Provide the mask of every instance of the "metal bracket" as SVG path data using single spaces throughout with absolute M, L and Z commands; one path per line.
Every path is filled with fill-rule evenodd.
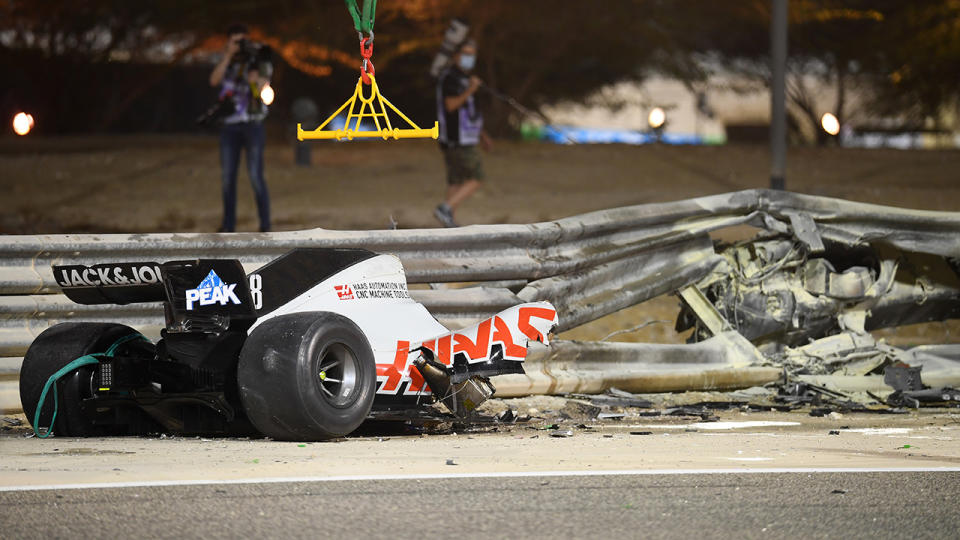
M 401 112 L 380 93 L 375 76 L 369 73 L 371 91 L 369 96 L 365 98 L 362 91 L 363 79 L 358 79 L 353 96 L 319 126 L 314 130 L 303 130 L 301 124 L 297 123 L 297 137 L 299 141 L 317 139 L 353 140 L 355 138 L 370 138 L 379 137 L 383 139 L 430 138 L 437 139 L 439 135 L 438 121 L 429 129 L 422 129 Z M 331 130 L 323 130 L 327 125 L 343 111 L 347 108 L 347 116 L 343 129 Z M 387 107 L 409 124 L 409 128 L 397 128 L 392 126 L 387 111 Z M 365 118 L 372 118 L 376 126 L 376 130 L 366 131 L 360 129 L 361 121 Z

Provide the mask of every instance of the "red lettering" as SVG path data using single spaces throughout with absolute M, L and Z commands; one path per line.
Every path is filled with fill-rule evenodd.
M 453 350 L 455 354 L 459 352 L 464 352 L 469 359 L 478 359 L 486 357 L 489 349 L 491 326 L 491 319 L 487 319 L 478 325 L 476 344 L 464 335 L 458 333 L 453 335 L 455 345 Z
M 521 307 L 518 313 L 518 327 L 521 332 L 529 338 L 540 342 L 544 342 L 544 336 L 534 327 L 530 323 L 530 318 L 535 317 L 550 321 L 554 319 L 556 315 L 556 311 L 548 308 L 532 307 Z
M 452 365 L 451 352 L 451 344 L 452 338 L 450 335 L 446 335 L 438 339 L 438 361 L 442 364 L 449 366 Z
M 408 387 L 408 392 L 420 392 L 418 391 L 430 392 L 430 388 L 426 385 L 422 375 L 415 365 L 409 372 L 410 379 L 410 383 Z
M 384 391 L 396 393 L 403 377 L 403 373 L 406 367 L 409 354 L 409 341 L 401 341 L 397 341 L 397 350 L 393 364 L 377 364 L 377 375 L 387 377 L 380 391 Z
M 495 329 L 493 335 L 492 341 L 502 343 L 504 347 L 504 356 L 510 358 L 524 358 L 526 354 L 526 348 L 518 345 L 514 342 L 513 337 L 506 323 L 498 316 L 494 318 L 494 325 Z

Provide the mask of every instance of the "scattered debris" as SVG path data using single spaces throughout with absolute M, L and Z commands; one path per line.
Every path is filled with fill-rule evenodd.
M 650 431 L 632 431 L 628 433 L 631 435 L 651 435 L 654 433 Z
M 601 407 L 595 406 L 587 402 L 570 399 L 560 411 L 560 417 L 567 419 L 594 419 L 601 413 Z
M 550 434 L 551 437 L 565 438 L 574 436 L 573 435 L 573 431 L 571 430 L 567 430 L 563 431 L 555 431 Z
M 922 366 L 912 367 L 903 363 L 899 363 L 888 367 L 884 370 L 884 382 L 893 388 L 894 392 L 887 397 L 886 403 L 894 407 L 901 407 L 918 408 L 922 406 L 947 407 L 960 405 L 960 391 L 949 387 L 937 388 L 931 388 L 924 384 L 921 376 Z
M 884 372 L 884 383 L 890 386 L 896 391 L 917 391 L 926 388 L 921 379 L 921 374 L 922 366 L 912 367 L 899 361 L 896 365 L 887 366 Z
M 676 416 L 699 416 L 702 422 L 716 422 L 720 418 L 711 412 L 706 405 L 698 407 L 692 406 L 687 406 L 674 408 L 663 411 L 663 415 Z
M 446 460 L 446 465 L 450 466 L 454 466 L 458 465 L 455 461 L 455 460 L 451 458 Z
M 640 398 L 638 395 L 615 388 L 610 388 L 603 394 L 592 395 L 580 394 L 571 394 L 570 397 L 587 401 L 596 406 L 603 407 L 625 407 L 648 408 L 653 406 L 652 402 L 646 399 Z
M 887 403 L 895 407 L 900 407 L 919 408 L 923 406 L 943 407 L 960 406 L 960 390 L 946 387 L 938 389 L 928 389 L 913 391 L 900 391 L 892 393 L 887 399 Z
M 779 391 L 775 399 L 780 402 L 819 405 L 825 402 L 848 401 L 845 395 L 821 386 L 803 382 L 790 382 L 784 384 L 779 387 Z
M 838 430 L 831 430 L 827 433 L 830 435 L 840 435 L 840 431 Z

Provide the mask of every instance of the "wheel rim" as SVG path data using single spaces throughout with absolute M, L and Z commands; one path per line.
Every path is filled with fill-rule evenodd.
M 359 389 L 357 384 L 360 366 L 359 361 L 351 349 L 343 344 L 337 343 L 328 346 L 321 354 L 315 379 L 320 392 L 324 399 L 334 406 L 343 407 L 350 405 Z

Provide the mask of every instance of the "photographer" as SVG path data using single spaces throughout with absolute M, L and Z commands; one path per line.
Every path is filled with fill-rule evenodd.
M 268 47 L 249 41 L 247 26 L 236 24 L 229 27 L 227 33 L 228 37 L 223 56 L 210 75 L 209 81 L 211 86 L 220 88 L 219 97 L 220 101 L 216 116 L 222 120 L 220 135 L 220 156 L 222 177 L 223 219 L 219 232 L 234 232 L 236 225 L 236 184 L 241 150 L 245 150 L 247 166 L 257 205 L 260 222 L 259 231 L 264 232 L 270 231 L 270 218 L 269 197 L 264 174 L 264 158 L 265 136 L 263 121 L 267 114 L 267 108 L 260 96 L 261 91 L 269 82 L 272 71 Z

